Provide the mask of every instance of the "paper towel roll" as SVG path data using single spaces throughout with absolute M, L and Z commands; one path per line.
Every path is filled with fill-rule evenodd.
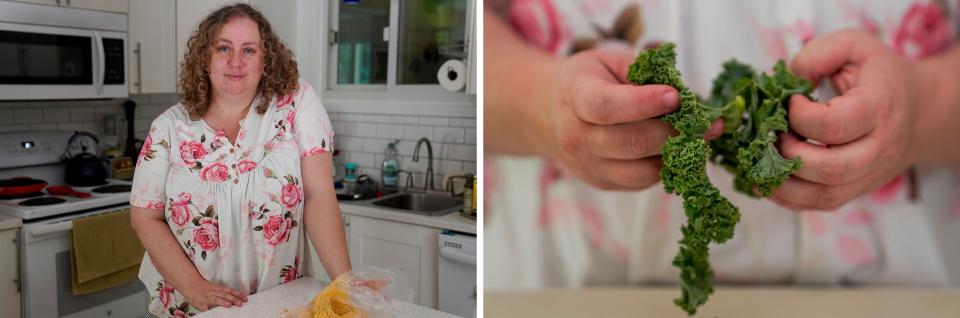
M 453 59 L 449 60 L 442 64 L 437 74 L 438 80 L 441 86 L 448 91 L 454 92 L 464 89 L 466 82 L 466 66 L 462 61 Z

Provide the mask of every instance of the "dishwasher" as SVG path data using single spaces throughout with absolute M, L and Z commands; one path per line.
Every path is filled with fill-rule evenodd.
M 445 230 L 439 234 L 438 240 L 439 244 L 438 269 L 438 310 L 464 317 L 476 317 L 477 256 L 476 239 L 475 235 Z

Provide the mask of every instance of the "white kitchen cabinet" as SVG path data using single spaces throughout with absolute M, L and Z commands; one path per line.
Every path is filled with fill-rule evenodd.
M 102 11 L 107 11 L 121 13 L 128 13 L 128 2 L 125 0 L 15 0 L 15 1 L 35 3 L 49 5 L 67 7 L 86 9 Z
M 0 308 L 3 308 L 3 312 L 0 316 L 7 317 L 20 317 L 21 294 L 18 287 L 19 272 L 18 274 L 19 255 L 17 237 L 18 229 L 14 228 L 0 231 Z
M 130 94 L 147 93 L 176 93 L 177 73 L 178 67 L 175 47 L 177 39 L 176 26 L 177 21 L 175 0 L 129 0 L 128 59 L 129 63 L 130 89 Z
M 176 3 L 176 45 L 177 49 L 176 54 L 177 58 L 176 65 L 181 65 L 187 42 L 192 34 L 197 28 L 198 24 L 209 14 L 222 6 L 237 3 L 249 3 L 249 1 L 227 0 L 177 0 Z
M 437 308 L 437 264 L 438 246 L 437 239 L 439 230 L 429 227 L 389 221 L 356 215 L 350 215 L 349 248 L 351 262 L 354 267 L 369 265 L 383 267 L 397 268 L 408 277 L 413 289 L 416 293 L 415 303 L 426 307 Z
M 308 258 L 304 263 L 306 275 L 324 281 L 333 281 L 326 272 L 312 244 L 308 238 L 307 240 L 307 252 Z M 342 220 L 344 227 L 345 237 L 348 248 L 348 252 L 349 254 L 350 238 L 350 216 L 342 213 Z

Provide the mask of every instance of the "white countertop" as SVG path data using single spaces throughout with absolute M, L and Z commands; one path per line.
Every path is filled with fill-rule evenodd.
M 250 296 L 247 303 L 241 307 L 223 308 L 215 308 L 195 316 L 197 318 L 213 318 L 222 317 L 226 318 L 243 317 L 254 317 L 275 318 L 280 317 L 285 310 L 291 315 L 298 312 L 309 304 L 309 302 L 329 283 L 308 277 L 303 277 L 287 284 L 283 284 Z M 456 318 L 457 316 L 409 303 L 402 302 L 397 304 L 396 312 L 391 313 L 389 317 L 447 318 Z
M 4 230 L 14 228 L 18 228 L 22 226 L 22 220 L 19 218 L 11 216 L 0 214 L 0 230 Z
M 405 212 L 372 206 L 368 203 L 369 199 L 362 201 L 340 201 L 340 207 L 342 212 L 347 214 L 363 216 L 393 221 L 419 225 L 441 229 L 445 229 L 472 234 L 477 234 L 477 228 L 475 220 L 462 216 L 459 212 L 455 212 L 442 216 L 436 217 L 419 214 Z

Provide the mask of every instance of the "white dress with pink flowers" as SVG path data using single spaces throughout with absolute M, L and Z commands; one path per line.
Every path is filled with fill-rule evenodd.
M 240 123 L 241 127 L 235 142 L 231 144 L 222 131 L 215 131 L 202 120 L 191 120 L 185 108 L 179 104 L 170 108 L 154 120 L 138 159 L 130 203 L 138 207 L 163 210 L 168 224 L 184 251 L 205 279 L 250 294 L 290 281 L 301 275 L 304 250 L 302 187 L 300 164 L 301 158 L 332 150 L 333 133 L 328 116 L 318 96 L 306 81 L 301 80 L 295 94 L 273 98 L 265 114 L 259 114 L 252 108 Z M 149 255 L 145 254 L 139 276 L 150 294 L 149 311 L 161 317 L 175 317 L 195 314 L 200 312 L 188 304 L 186 298 L 166 282 L 154 266 Z M 257 96 L 252 105 L 260 103 Z
M 859 28 L 877 36 L 898 53 L 910 59 L 923 59 L 955 46 L 960 19 L 957 1 L 889 0 L 750 0 L 728 1 L 692 0 L 504 0 L 495 2 L 500 13 L 527 42 L 558 56 L 569 55 L 575 48 L 626 49 L 634 52 L 669 40 L 677 43 L 679 69 L 685 82 L 697 93 L 706 96 L 724 61 L 734 57 L 765 72 L 779 59 L 790 60 L 808 39 L 846 28 Z M 732 240 L 712 248 L 710 258 L 718 283 L 758 284 L 895 285 L 936 286 L 960 283 L 960 169 L 918 169 L 916 183 L 918 199 L 910 199 L 910 180 L 905 174 L 831 212 L 792 212 L 765 200 L 757 200 L 733 191 L 731 175 L 719 167 L 708 165 L 709 178 L 740 210 L 743 215 Z M 485 238 L 484 271 L 485 289 L 492 290 L 622 284 L 677 283 L 679 270 L 671 264 L 682 236 L 679 228 L 686 220 L 679 197 L 665 193 L 659 184 L 640 192 L 604 191 L 587 185 L 551 159 L 487 156 L 484 163 Z M 642 34 L 635 43 L 623 43 L 623 38 L 630 26 L 640 25 Z

